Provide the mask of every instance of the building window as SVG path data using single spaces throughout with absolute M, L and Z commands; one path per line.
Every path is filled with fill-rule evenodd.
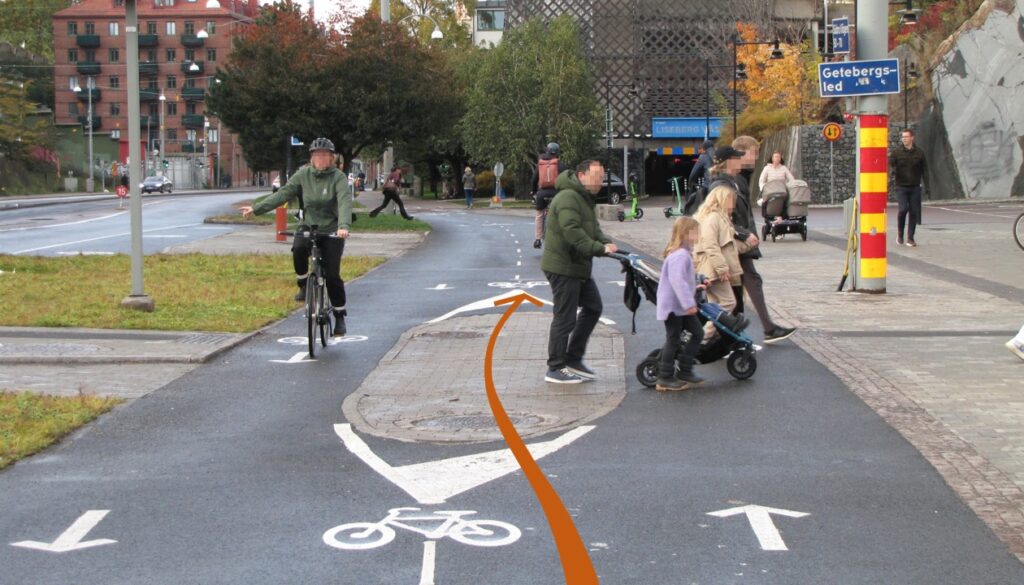
M 95 29 L 95 23 L 86 21 L 84 29 L 86 35 L 92 35 L 96 34 Z
M 196 82 L 195 78 L 187 78 L 185 81 L 185 86 L 183 87 L 190 88 L 195 88 L 196 86 Z
M 187 115 L 195 115 L 198 113 L 196 104 L 193 102 L 187 102 L 185 108 Z
M 117 76 L 110 76 L 109 80 L 109 84 L 111 89 L 115 89 L 119 88 L 119 77 Z
M 505 14 L 504 10 L 478 10 L 478 31 L 502 31 L 504 27 L 504 22 Z
M 166 23 L 165 31 L 167 36 L 176 36 L 176 23 L 172 21 Z
M 185 130 L 186 140 L 191 142 L 195 142 L 196 138 L 196 130 L 194 129 L 187 129 Z
M 166 130 L 167 138 L 170 141 L 177 141 L 177 129 L 173 128 Z
M 112 139 L 116 140 L 120 139 L 120 131 L 119 129 L 116 129 L 112 130 L 110 135 Z
M 68 49 L 68 63 L 78 63 L 78 53 L 77 49 Z
M 114 0 L 114 7 L 123 7 L 124 5 L 124 0 Z
M 185 61 L 187 62 L 191 62 L 195 61 L 195 51 L 192 49 L 186 49 L 185 52 Z
M 216 31 L 216 21 L 206 21 L 205 26 L 205 30 L 209 36 L 215 35 Z
M 166 87 L 172 89 L 177 87 L 177 80 L 175 75 L 168 75 L 166 79 Z
M 112 37 L 119 36 L 119 23 L 112 21 L 108 23 L 108 35 Z
M 96 55 L 95 50 L 89 49 L 86 52 L 85 57 L 85 61 L 90 62 L 95 62 L 96 60 Z
M 120 104 L 115 102 L 114 103 L 110 103 L 110 115 L 113 116 L 119 116 L 120 114 Z
M 148 115 L 155 118 L 155 117 L 159 116 L 159 103 L 149 103 L 148 106 Z
M 157 83 L 157 80 L 152 78 L 147 81 L 147 84 L 146 89 L 151 91 L 155 91 L 159 90 L 159 87 Z
M 109 51 L 109 63 L 119 63 L 119 48 L 111 48 L 107 51 Z
M 178 104 L 175 102 L 170 102 L 166 104 L 167 110 L 167 114 L 170 116 L 177 116 L 178 112 L 178 107 L 177 109 Z
M 77 76 L 69 76 L 68 79 L 69 84 L 68 85 L 69 89 L 73 91 L 77 86 L 78 88 L 78 80 Z
M 77 36 L 78 32 L 78 22 L 67 22 L 67 34 L 70 36 Z
M 147 21 L 146 28 L 148 34 L 153 35 L 157 35 L 157 21 Z
M 78 102 L 72 102 L 68 104 L 68 111 L 69 115 L 73 115 L 74 116 L 79 114 Z
M 172 63 L 176 61 L 176 48 L 167 48 L 166 51 L 167 62 Z
M 184 35 L 195 35 L 195 28 L 194 21 L 185 21 L 184 26 Z
M 213 144 L 217 143 L 219 141 L 218 130 L 212 127 L 207 131 L 207 137 L 208 143 Z
M 152 49 L 147 51 L 147 61 L 153 63 L 157 62 L 157 51 Z
M 215 62 L 217 59 L 217 53 L 216 49 L 212 48 L 208 48 L 207 51 L 207 61 L 211 62 Z

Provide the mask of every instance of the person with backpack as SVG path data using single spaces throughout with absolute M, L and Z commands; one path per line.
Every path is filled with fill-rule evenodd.
M 466 166 L 462 177 L 464 192 L 465 192 L 466 208 L 471 210 L 473 203 L 473 198 L 476 187 L 476 177 L 470 166 Z
M 535 214 L 535 240 L 533 245 L 535 249 L 541 249 L 545 232 L 545 222 L 551 200 L 556 194 L 556 182 L 559 175 L 567 169 L 559 158 L 560 147 L 556 142 L 552 142 L 547 145 L 545 152 L 539 155 L 537 166 L 532 176 L 531 183 L 533 189 L 536 213 Z
M 691 192 L 696 190 L 701 184 L 707 187 L 711 173 L 711 169 L 714 164 L 715 156 L 715 145 L 713 140 L 705 140 L 701 147 L 700 154 L 690 173 L 688 180 L 688 185 Z

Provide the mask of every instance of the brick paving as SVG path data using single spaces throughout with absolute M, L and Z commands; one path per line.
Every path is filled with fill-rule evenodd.
M 892 248 L 886 295 L 835 292 L 846 254 L 832 244 L 815 242 L 815 234 L 844 238 L 842 230 L 812 231 L 808 243 L 792 238 L 763 244 L 767 256 L 756 265 L 764 278 L 767 301 L 778 320 L 801 327 L 793 341 L 833 373 L 921 452 L 955 491 L 980 516 L 1020 560 L 1024 561 L 1024 389 L 1024 365 L 1002 346 L 1024 321 L 1024 291 L 1024 270 L 1019 269 L 1024 258 L 995 216 L 992 223 L 925 225 L 918 229 L 919 248 Z M 657 256 L 667 238 L 671 222 L 651 214 L 651 220 L 632 223 L 605 222 L 604 231 L 639 250 Z

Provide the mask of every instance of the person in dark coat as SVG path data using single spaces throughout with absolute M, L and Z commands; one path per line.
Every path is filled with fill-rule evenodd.
M 915 234 L 916 227 L 921 218 L 922 189 L 921 185 L 927 170 L 926 159 L 922 150 L 916 146 L 914 132 L 908 128 L 901 131 L 901 145 L 894 148 L 890 153 L 889 164 L 899 206 L 898 215 L 898 245 L 904 245 L 904 228 L 906 223 L 907 233 L 906 246 L 916 247 Z M 906 222 L 909 214 L 909 223 Z
M 701 147 L 701 151 L 697 161 L 692 169 L 688 179 L 688 187 L 691 191 L 697 188 L 699 180 L 703 179 L 705 185 L 708 185 L 711 177 L 711 169 L 714 165 L 715 155 L 715 145 L 713 140 L 705 140 Z

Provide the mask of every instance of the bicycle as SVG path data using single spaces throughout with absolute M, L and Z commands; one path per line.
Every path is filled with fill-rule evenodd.
M 447 536 L 460 543 L 473 546 L 496 547 L 510 544 L 521 538 L 521 532 L 515 525 L 493 520 L 468 520 L 463 517 L 477 513 L 473 511 L 439 511 L 414 514 L 422 509 L 413 507 L 402 507 L 389 510 L 386 517 L 377 522 L 357 522 L 339 525 L 324 533 L 323 540 L 328 546 L 346 550 L 365 550 L 386 545 L 396 537 L 395 528 L 401 528 L 421 534 L 432 540 L 438 540 Z M 411 523 L 429 523 L 431 527 L 423 528 Z
M 1018 246 L 1024 251 L 1024 213 L 1022 213 L 1015 219 L 1013 231 L 1015 240 Z
M 318 241 L 319 237 L 338 237 L 331 234 L 325 234 L 318 232 L 318 226 L 314 225 L 305 230 L 295 232 L 311 241 L 310 254 L 309 275 L 307 280 L 305 304 L 305 315 L 307 323 L 308 351 L 310 359 L 315 359 L 316 336 L 318 332 L 321 345 L 327 347 L 327 339 L 333 332 L 334 311 L 327 290 L 326 279 L 322 266 L 322 257 Z

